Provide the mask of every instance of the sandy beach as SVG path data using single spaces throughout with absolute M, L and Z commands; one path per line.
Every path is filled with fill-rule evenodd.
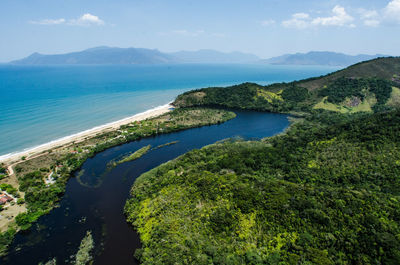
M 0 156 L 0 163 L 11 164 L 21 160 L 21 157 L 25 156 L 27 160 L 28 159 L 48 150 L 70 144 L 72 142 L 79 142 L 85 139 L 96 135 L 97 134 L 117 129 L 122 125 L 128 124 L 135 121 L 144 120 L 153 117 L 161 115 L 170 111 L 174 107 L 169 103 L 146 111 L 126 118 L 99 126 L 68 136 L 34 147 L 24 151 L 8 154 Z

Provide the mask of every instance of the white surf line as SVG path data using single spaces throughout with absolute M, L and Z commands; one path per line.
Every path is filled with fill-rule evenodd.
M 170 104 L 173 102 L 169 102 L 168 104 L 162 105 L 128 117 L 112 122 L 108 123 L 86 130 L 70 135 L 48 142 L 40 145 L 17 152 L 14 152 L 3 155 L 0 156 L 0 162 L 7 160 L 15 159 L 20 157 L 38 153 L 67 144 L 75 140 L 79 140 L 83 137 L 88 137 L 92 136 L 96 133 L 102 132 L 106 129 L 116 129 L 123 125 L 134 121 L 141 120 L 156 116 L 161 115 L 169 111 L 169 109 L 174 107 Z M 165 110 L 160 113 L 161 110 Z

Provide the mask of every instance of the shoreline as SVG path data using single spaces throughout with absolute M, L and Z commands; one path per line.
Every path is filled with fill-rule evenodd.
M 9 164 L 14 163 L 20 160 L 22 156 L 29 158 L 51 149 L 60 147 L 69 144 L 73 142 L 80 142 L 86 138 L 95 136 L 97 134 L 117 129 L 121 126 L 132 122 L 146 119 L 164 114 L 170 111 L 174 107 L 170 104 L 173 102 L 168 102 L 170 103 L 153 108 L 126 118 L 111 122 L 98 126 L 70 135 L 59 138 L 51 141 L 22 151 L 18 151 L 10 153 L 4 155 L 0 155 L 0 162 L 2 163 Z

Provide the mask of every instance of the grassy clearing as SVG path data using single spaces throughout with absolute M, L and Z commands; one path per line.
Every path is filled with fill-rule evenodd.
M 338 105 L 331 103 L 327 101 L 327 97 L 325 97 L 312 108 L 317 109 L 322 109 L 336 112 L 345 113 L 347 112 L 344 108 Z
M 387 103 L 388 106 L 394 107 L 398 107 L 400 104 L 400 89 L 396 87 L 392 87 L 392 91 L 391 96 L 389 99 Z
M 268 91 L 261 89 L 257 89 L 257 96 L 260 97 L 264 98 L 266 100 L 270 103 L 271 103 L 275 100 L 283 101 L 281 94 L 283 90 L 281 90 L 276 93 L 269 91 Z
M 331 103 L 327 101 L 327 97 L 325 97 L 312 108 L 317 109 L 322 109 L 337 112 L 344 114 L 348 113 L 367 112 L 372 112 L 372 108 L 376 103 L 376 99 L 374 95 L 370 95 L 364 99 L 358 106 L 352 107 L 346 106 L 349 99 L 346 99 L 345 103 L 337 104 Z

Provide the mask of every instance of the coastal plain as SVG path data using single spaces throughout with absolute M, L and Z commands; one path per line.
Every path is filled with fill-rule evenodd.
M 29 229 L 32 223 L 55 207 L 65 190 L 66 184 L 72 172 L 80 168 L 87 158 L 92 157 L 99 152 L 111 147 L 150 136 L 206 125 L 221 123 L 235 117 L 235 113 L 224 110 L 201 108 L 175 109 L 168 104 L 149 111 L 69 137 L 39 147 L 7 158 L 1 163 L 1 167 L 5 169 L 5 173 L 0 180 L 0 184 L 8 185 L 13 191 L 15 195 L 15 200 L 7 205 L 1 213 L 0 226 L 2 234 L 0 239 L 3 243 L 0 252 L 4 254 L 15 233 L 20 229 L 24 230 Z
M 8 184 L 18 188 L 19 184 L 14 168 L 20 163 L 31 164 L 32 171 L 33 170 L 46 167 L 49 163 L 53 162 L 46 156 L 52 153 L 75 152 L 70 150 L 70 146 L 74 144 L 78 144 L 84 141 L 99 135 L 116 130 L 121 126 L 129 124 L 133 122 L 143 120 L 162 115 L 174 109 L 173 106 L 168 104 L 162 106 L 117 121 L 93 128 L 89 130 L 69 136 L 32 148 L 28 150 L 7 155 L 0 156 L 0 164 L 7 168 L 7 178 L 0 180 L 0 183 Z M 14 203 L 7 206 L 0 214 L 0 232 L 6 231 L 13 222 L 16 216 L 21 213 L 26 212 L 25 204 L 18 204 L 14 202 Z M 20 192 L 20 196 L 24 198 L 24 192 Z M 33 163 L 27 161 L 35 159 Z

